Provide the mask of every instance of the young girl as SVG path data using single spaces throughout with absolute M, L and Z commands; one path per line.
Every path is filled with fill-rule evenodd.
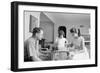
M 57 48 L 57 51 L 54 53 L 53 58 L 55 60 L 63 60 L 67 59 L 67 48 L 66 47 L 68 42 L 66 38 L 64 38 L 64 34 L 65 36 L 64 31 L 60 30 L 59 33 L 58 37 L 56 39 L 55 44 Z
M 74 47 L 75 52 L 74 50 L 74 54 L 73 59 L 75 60 L 88 59 L 89 59 L 89 55 L 86 47 L 85 46 L 84 39 L 80 34 L 80 29 L 73 28 L 71 29 L 70 30 L 71 35 L 72 33 L 73 39 L 72 43 Z

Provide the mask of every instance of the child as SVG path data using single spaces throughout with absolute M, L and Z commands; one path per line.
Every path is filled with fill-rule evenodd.
M 58 49 L 58 51 L 65 51 L 66 49 L 66 45 L 68 42 L 66 38 L 64 38 L 64 34 L 65 35 L 63 31 L 61 30 L 60 29 L 58 37 L 56 39 L 55 43 Z
M 66 38 L 64 38 L 64 34 L 65 36 L 64 31 L 60 30 L 59 33 L 59 35 L 55 42 L 56 48 L 57 46 L 57 51 L 55 52 L 53 57 L 55 61 L 56 60 L 66 60 L 67 58 L 67 52 L 68 54 L 67 49 L 66 47 L 68 42 Z

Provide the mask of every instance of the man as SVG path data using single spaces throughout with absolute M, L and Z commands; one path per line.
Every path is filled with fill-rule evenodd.
M 24 61 L 41 61 L 41 59 L 39 57 L 39 48 L 38 41 L 42 39 L 43 37 L 43 30 L 41 29 L 42 28 L 36 27 L 33 29 L 32 36 L 24 42 Z

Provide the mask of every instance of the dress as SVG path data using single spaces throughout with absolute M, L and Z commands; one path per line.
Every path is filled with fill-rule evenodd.
M 84 39 L 83 37 L 78 37 L 78 38 L 73 40 L 74 47 L 76 51 L 74 53 L 73 60 L 84 60 L 89 59 L 89 55 L 86 47 L 85 48 Z

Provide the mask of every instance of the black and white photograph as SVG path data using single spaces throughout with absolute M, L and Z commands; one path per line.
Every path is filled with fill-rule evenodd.
M 91 50 L 90 43 L 90 28 L 91 30 L 90 21 L 90 14 L 86 13 L 70 13 L 50 12 L 44 12 L 24 11 L 24 52 L 24 61 L 26 62 L 33 61 L 31 62 L 42 61 L 50 61 L 67 60 L 84 60 L 89 59 L 91 58 L 90 51 Z
M 19 2 L 12 3 L 12 14 L 13 12 L 12 21 L 12 26 L 14 37 L 17 41 L 18 40 L 17 42 L 13 41 L 12 56 L 12 71 L 15 65 L 15 70 L 39 70 L 52 69 L 69 68 L 84 67 L 88 67 L 97 66 L 97 46 L 96 48 L 97 42 L 97 7 L 95 6 L 88 6 L 68 5 L 53 4 L 39 3 L 33 3 L 27 2 L 29 3 Z M 13 27 L 15 27 L 15 31 L 14 29 Z M 18 32 L 17 34 L 15 33 Z M 14 6 L 15 4 L 15 8 Z M 14 26 L 13 24 L 14 22 Z

